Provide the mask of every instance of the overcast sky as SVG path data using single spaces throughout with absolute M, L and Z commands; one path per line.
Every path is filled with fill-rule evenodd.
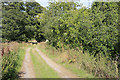
M 75 0 L 73 1 L 78 1 L 83 4 L 83 6 L 89 7 L 89 3 L 91 5 L 93 1 L 94 0 Z M 40 5 L 44 7 L 48 6 L 49 1 L 55 1 L 53 0 L 34 0 L 39 3 L 40 3 Z

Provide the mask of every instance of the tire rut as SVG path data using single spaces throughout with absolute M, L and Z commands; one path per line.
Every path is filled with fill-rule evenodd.
M 38 53 L 45 61 L 47 64 L 57 72 L 58 72 L 58 73 L 61 77 L 62 78 L 66 78 L 68 80 L 72 80 L 69 78 L 80 78 L 75 75 L 71 73 L 73 72 L 71 72 L 65 68 L 57 64 L 53 61 L 50 59 L 37 48 L 34 49 L 38 52 Z
M 35 74 L 32 62 L 30 54 L 30 49 L 32 48 L 28 48 L 26 51 L 25 57 L 23 63 L 23 65 L 21 69 L 22 74 L 20 75 L 22 79 L 23 78 L 35 78 Z

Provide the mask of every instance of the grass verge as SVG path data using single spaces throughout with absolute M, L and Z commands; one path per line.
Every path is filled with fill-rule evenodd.
M 95 57 L 90 55 L 89 52 L 85 51 L 84 54 L 82 48 L 81 49 L 75 48 L 77 49 L 70 49 L 69 47 L 64 49 L 65 48 L 55 49 L 55 48 L 51 46 L 46 44 L 46 43 L 43 42 L 41 43 L 38 45 L 37 45 L 40 50 L 44 53 L 50 58 L 54 60 L 56 62 L 62 65 L 70 70 L 81 78 L 118 78 L 118 65 L 117 67 L 118 62 L 115 60 L 108 60 L 107 57 L 103 57 L 98 55 L 97 56 L 99 60 L 95 60 L 97 59 Z
M 18 56 L 18 60 L 17 61 L 18 67 L 16 67 L 17 71 L 19 72 L 21 70 L 22 64 L 24 59 L 25 53 L 26 48 L 22 49 L 22 47 L 19 51 Z
M 95 76 L 92 76 L 94 75 L 87 72 L 87 71 L 79 67 L 78 68 L 79 64 L 77 63 L 73 63 L 69 64 L 68 62 L 62 62 L 60 57 L 62 57 L 63 59 L 64 56 L 59 55 L 59 52 L 54 50 L 53 49 L 49 47 L 48 49 L 48 47 L 44 45 L 40 45 L 40 47 L 38 44 L 38 50 L 39 48 L 41 52 L 42 51 L 44 53 L 50 58 L 57 63 L 63 66 L 74 73 L 75 74 L 79 77 L 82 78 L 95 78 Z M 61 54 L 63 54 L 62 52 Z
M 21 48 L 22 44 L 20 43 L 14 42 L 10 42 L 12 43 L 2 43 L 3 47 L 2 48 L 2 55 L 1 53 L 2 57 L 2 80 L 18 80 L 19 78 L 19 73 L 22 66 L 22 63 L 24 59 L 25 52 L 25 48 Z

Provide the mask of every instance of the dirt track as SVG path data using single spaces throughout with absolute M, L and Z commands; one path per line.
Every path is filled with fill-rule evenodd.
M 57 64 L 46 56 L 46 55 L 42 53 L 39 49 L 35 48 L 35 49 L 41 57 L 45 60 L 47 64 L 57 72 L 58 72 L 58 73 L 61 77 L 62 78 L 79 78 L 77 76 L 73 74 L 65 68 Z
M 29 47 L 26 51 L 25 57 L 23 63 L 22 70 L 21 68 L 22 75 L 21 73 L 21 78 L 35 78 L 35 72 L 34 71 L 32 62 L 30 54 L 30 49 Z
M 45 59 L 45 62 L 59 74 L 61 78 L 66 78 L 67 80 L 71 80 L 68 78 L 79 78 L 77 76 L 73 74 L 68 70 L 60 65 L 57 64 L 49 58 L 44 54 L 37 48 L 34 48 L 34 51 L 35 49 L 38 53 L 43 59 L 44 61 Z M 22 79 L 23 78 L 35 78 L 35 74 L 34 69 L 31 58 L 30 53 L 30 49 L 29 47 L 26 51 L 25 58 L 23 62 L 23 65 L 21 70 L 22 74 L 20 75 Z

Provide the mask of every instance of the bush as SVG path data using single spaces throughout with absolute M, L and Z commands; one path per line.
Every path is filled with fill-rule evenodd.
M 2 80 L 12 80 L 10 79 L 14 80 L 19 78 L 18 74 L 19 72 L 17 68 L 18 68 L 20 64 L 18 63 L 20 55 L 19 57 L 18 53 L 20 48 L 19 49 L 19 44 L 15 42 L 11 42 L 13 43 L 2 43 L 2 49 L 1 47 L 2 51 L 1 49 L 2 63 Z

